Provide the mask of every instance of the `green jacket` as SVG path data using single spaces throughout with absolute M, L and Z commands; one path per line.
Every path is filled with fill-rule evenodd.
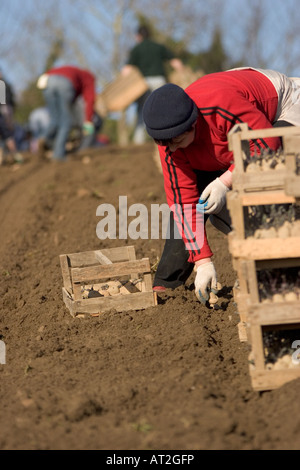
M 164 45 L 156 43 L 148 39 L 144 39 L 141 43 L 138 44 L 131 50 L 127 64 L 137 67 L 145 77 L 152 76 L 162 76 L 166 77 L 165 66 L 164 68 L 165 62 L 174 58 L 174 54 L 167 48 Z

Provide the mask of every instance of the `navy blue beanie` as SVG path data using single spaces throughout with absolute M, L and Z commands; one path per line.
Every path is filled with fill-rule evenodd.
M 169 83 L 153 91 L 146 101 L 143 108 L 143 117 L 148 134 L 154 139 L 159 140 L 167 140 L 178 136 L 188 130 L 198 117 L 198 109 L 195 103 L 182 88 L 174 84 Z

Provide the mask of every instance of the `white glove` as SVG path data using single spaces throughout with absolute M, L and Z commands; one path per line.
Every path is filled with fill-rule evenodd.
M 199 199 L 199 204 L 204 204 L 204 214 L 216 214 L 220 212 L 226 202 L 226 194 L 230 189 L 218 178 L 214 179 L 204 190 L 201 195 Z
M 197 298 L 204 306 L 209 299 L 210 293 L 211 290 L 215 295 L 218 291 L 217 280 L 217 276 L 213 262 L 209 262 L 200 265 L 197 267 L 197 271 L 195 280 L 194 285 L 195 283 L 195 294 Z

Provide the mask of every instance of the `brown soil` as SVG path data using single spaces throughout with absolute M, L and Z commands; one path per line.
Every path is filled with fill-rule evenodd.
M 239 342 L 237 329 L 238 317 L 232 295 L 235 278 L 225 237 L 210 226 L 208 232 L 220 281 L 224 287 L 219 310 L 208 310 L 196 301 L 193 291 L 193 275 L 184 287 L 159 295 L 159 306 L 135 312 L 109 312 L 97 318 L 78 319 L 71 317 L 62 300 L 62 280 L 59 259 L 60 254 L 135 244 L 138 258 L 149 257 L 153 266 L 162 252 L 164 240 L 99 240 L 96 235 L 96 207 L 103 202 L 118 205 L 118 195 L 128 195 L 128 205 L 136 202 L 148 204 L 165 202 L 162 177 L 153 161 L 153 147 L 149 144 L 142 147 L 124 148 L 106 147 L 91 153 L 91 161 L 86 165 L 79 155 L 60 165 L 38 162 L 32 155 L 18 170 L 8 165 L 0 168 L 1 269 L 0 276 L 0 337 L 6 344 L 6 364 L 0 366 L 0 394 L 1 408 L 0 449 L 48 449 L 151 450 L 234 449 L 300 449 L 299 379 L 274 391 L 259 393 L 252 391 L 248 370 L 249 345 Z

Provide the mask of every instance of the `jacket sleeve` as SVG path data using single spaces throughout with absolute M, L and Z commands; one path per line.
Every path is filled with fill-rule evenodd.
M 223 105 L 215 107 L 213 111 L 209 117 L 211 124 L 215 129 L 216 134 L 218 134 L 221 139 L 227 138 L 227 134 L 234 125 L 240 123 L 247 123 L 250 130 L 272 128 L 272 124 L 263 112 L 258 109 L 251 101 L 238 92 L 234 95 L 227 96 Z M 277 137 L 271 137 L 273 138 L 257 139 L 249 142 L 250 151 L 250 155 L 258 154 L 266 150 L 277 150 L 281 145 L 281 140 Z M 233 155 L 229 151 L 227 158 L 229 163 L 233 161 Z M 232 171 L 234 167 L 234 163 L 228 168 Z
M 211 257 L 213 254 L 208 244 L 205 227 L 204 214 L 196 210 L 199 198 L 199 192 L 197 186 L 196 175 L 182 152 L 176 152 L 176 155 L 167 151 L 165 147 L 159 147 L 159 151 L 163 170 L 165 191 L 168 205 L 173 212 L 178 231 L 179 237 L 182 238 L 189 253 L 189 262 L 194 262 L 200 259 Z
M 82 94 L 85 104 L 85 120 L 88 121 L 92 121 L 94 110 L 94 105 L 96 96 L 95 91 L 95 81 L 94 77 L 90 74 L 89 75 L 84 77 L 83 88 Z

